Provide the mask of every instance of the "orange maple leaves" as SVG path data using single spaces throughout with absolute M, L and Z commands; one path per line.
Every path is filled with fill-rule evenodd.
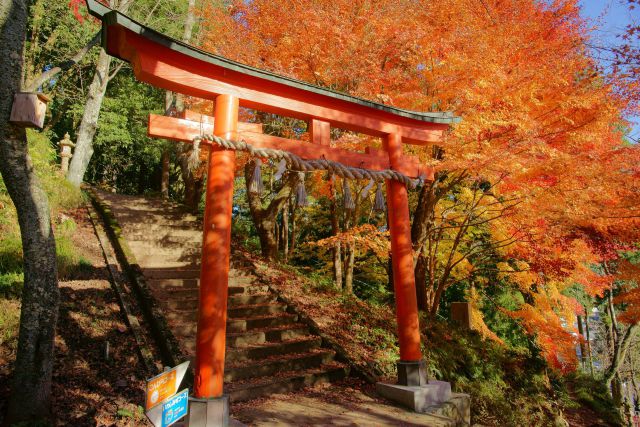
M 588 54 L 586 23 L 580 18 L 577 0 L 545 2 L 516 0 L 473 2 L 468 0 L 392 1 L 336 0 L 331 2 L 266 0 L 232 1 L 230 8 L 205 8 L 202 43 L 205 48 L 246 63 L 376 101 L 416 110 L 452 110 L 464 118 L 444 143 L 445 157 L 436 166 L 449 174 L 460 170 L 493 183 L 496 200 L 519 200 L 517 207 L 488 226 L 496 239 L 504 235 L 516 237 L 518 242 L 501 253 L 524 266 L 511 274 L 520 289 L 532 296 L 532 302 L 513 313 L 536 338 L 550 361 L 563 369 L 575 362 L 572 316 L 582 308 L 562 293 L 566 287 L 579 282 L 590 296 L 600 295 L 612 286 L 614 275 L 597 273 L 590 267 L 617 254 L 604 249 L 613 242 L 640 241 L 640 149 L 624 143 L 620 129 L 626 124 L 622 115 L 634 101 L 615 87 L 615 81 L 597 72 L 597 66 Z M 389 250 L 384 237 L 374 228 L 366 225 L 317 243 L 326 247 L 336 240 L 354 241 L 380 255 Z M 639 318 L 636 289 L 624 295 L 628 318 Z M 370 139 L 346 133 L 342 141 L 352 149 L 372 144 Z M 431 161 L 429 149 L 407 147 L 425 161 Z M 604 238 L 592 240 L 594 233 Z

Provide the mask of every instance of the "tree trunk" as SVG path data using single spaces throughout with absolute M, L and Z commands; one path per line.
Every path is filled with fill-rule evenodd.
M 189 158 L 191 147 L 185 144 L 180 148 L 182 148 L 179 153 L 179 163 L 181 171 L 181 175 L 184 183 L 184 197 L 183 201 L 186 206 L 191 206 L 193 202 L 195 190 L 195 178 L 189 166 Z
M 106 91 L 109 82 L 114 76 L 117 71 L 111 77 L 109 74 L 112 57 L 107 54 L 105 50 L 101 48 L 92 82 L 89 87 L 83 115 L 78 132 L 77 137 L 76 145 L 67 176 L 67 180 L 78 188 L 81 185 L 93 153 L 93 139 L 97 130 L 98 122 L 102 104 Z M 126 13 L 132 2 L 131 0 L 121 0 L 115 8 L 122 13 Z
M 416 291 L 416 295 L 417 299 L 418 309 L 427 313 L 429 310 L 428 296 L 426 286 L 427 281 L 428 265 L 428 261 L 424 254 L 420 254 L 418 258 L 415 270 Z
M 429 261 L 424 253 L 426 242 L 433 225 L 433 220 L 437 201 L 436 194 L 436 184 L 433 182 L 428 185 L 424 185 L 420 192 L 416 209 L 414 215 L 411 230 L 412 242 L 414 249 L 418 255 L 415 262 L 415 269 L 414 273 L 415 279 L 417 300 L 419 310 L 426 312 L 430 312 L 430 307 L 427 289 L 427 276 L 429 272 Z
M 626 356 L 627 351 L 637 332 L 640 328 L 640 324 L 635 324 L 628 327 L 622 337 L 614 340 L 614 351 L 610 365 L 605 372 L 604 379 L 609 390 L 613 391 L 611 387 L 613 379 L 618 373 L 620 367 Z
M 196 0 L 188 0 L 188 10 L 186 18 L 185 23 L 182 40 L 185 43 L 190 43 L 192 37 L 194 25 L 196 20 L 195 11 Z
M 204 185 L 204 181 L 201 177 L 197 177 L 190 169 L 188 159 L 191 152 L 191 145 L 183 144 L 182 150 L 179 150 L 179 164 L 185 188 L 183 202 L 193 214 L 198 211 Z M 188 9 L 181 41 L 185 43 L 190 43 L 196 18 L 194 12 L 196 0 L 189 0 Z M 174 108 L 178 112 L 183 112 L 185 108 L 183 94 L 167 91 L 165 95 L 165 108 L 167 113 Z
M 0 0 L 0 73 L 3 83 L 0 87 L 0 171 L 9 194 L 16 208 L 20 227 L 23 250 L 24 278 L 18 346 L 13 372 L 12 392 L 10 396 L 7 424 L 22 422 L 28 423 L 49 416 L 55 331 L 58 314 L 59 294 L 57 283 L 57 269 L 54 237 L 51 225 L 48 200 L 35 174 L 28 151 L 25 129 L 8 124 L 14 93 L 19 91 L 22 77 L 23 61 L 22 55 L 27 23 L 27 4 L 22 0 Z
M 170 154 L 169 149 L 170 148 L 166 147 L 163 149 L 161 161 L 162 165 L 161 188 L 161 194 L 162 198 L 167 199 L 169 198 L 169 187 L 170 165 Z
M 197 213 L 201 199 L 205 181 L 203 177 L 196 176 L 190 169 L 188 160 L 191 152 L 189 147 L 183 147 L 182 151 L 179 155 L 179 163 L 184 184 L 184 195 L 183 202 L 190 212 Z
M 340 242 L 336 242 L 332 250 L 333 263 L 334 283 L 337 289 L 342 290 L 343 284 L 342 258 L 342 248 Z
M 341 242 L 336 242 L 332 250 L 333 260 L 334 283 L 337 289 L 343 289 L 342 253 Z M 337 236 L 340 231 L 339 216 L 339 212 L 337 204 L 337 192 L 333 178 L 330 182 L 331 199 L 330 204 L 330 212 L 332 232 L 332 236 Z
M 256 225 L 261 247 L 261 252 L 263 256 L 269 260 L 276 260 L 278 257 L 277 240 L 274 231 L 273 223 L 266 218 L 262 218 L 259 222 L 260 226 Z
M 282 218 L 282 224 L 283 246 L 283 252 L 284 260 L 288 262 L 289 250 L 289 205 L 288 201 L 283 205 Z
M 98 121 L 102 103 L 108 83 L 109 77 L 109 70 L 112 58 L 101 48 L 95 71 L 93 80 L 89 87 L 88 93 L 83 115 L 77 136 L 77 140 L 75 149 L 67 175 L 67 180 L 77 187 L 81 185 L 86 171 L 94 151 L 93 148 L 93 139 L 97 129 Z
M 619 410 L 620 414 L 624 417 L 622 409 L 623 398 L 622 385 L 621 380 L 618 374 L 616 374 L 611 382 L 610 386 L 610 390 L 614 406 Z
M 294 203 L 292 203 L 292 206 L 290 210 L 291 212 L 291 237 L 290 252 L 293 252 L 295 250 L 297 242 L 297 218 L 296 213 L 297 211 L 296 207 Z
M 355 249 L 353 243 L 349 242 L 345 242 L 345 257 L 343 266 L 344 276 L 344 283 L 343 292 L 349 295 L 353 295 L 353 269 L 355 262 Z M 346 232 L 351 226 L 351 213 L 345 209 L 345 214 L 346 218 L 344 222 L 344 228 Z
M 190 211 L 194 213 L 198 212 L 203 193 L 205 184 L 205 180 L 204 177 L 197 177 L 193 182 L 193 190 L 192 197 L 187 205 L 189 207 Z
M 580 359 L 583 371 L 585 369 L 586 355 L 586 350 L 584 340 L 584 332 L 583 328 L 582 319 L 580 315 L 576 315 L 577 319 L 578 331 L 580 335 L 580 341 L 579 343 L 581 355 Z
M 611 318 L 612 336 L 614 340 L 617 338 L 618 332 L 618 327 L 616 315 L 615 310 L 613 303 L 613 297 L 612 292 L 614 292 L 610 289 L 607 295 L 607 300 L 609 313 Z
M 348 243 L 347 246 L 347 252 L 346 256 L 347 258 L 346 262 L 345 275 L 344 293 L 351 295 L 353 294 L 354 264 L 355 266 L 355 247 L 354 243 Z
M 356 248 L 354 240 L 346 244 L 344 277 L 345 275 L 345 283 L 343 291 L 349 295 L 353 295 L 353 286 Z M 361 191 L 355 191 L 353 196 L 355 207 L 351 212 L 346 211 L 345 231 L 349 230 L 352 226 L 357 226 L 360 215 L 361 201 Z
M 592 353 L 590 336 L 589 315 L 589 311 L 585 310 L 587 314 L 585 317 L 585 327 L 587 340 L 588 362 L 589 360 L 590 372 L 593 379 L 594 376 L 594 372 L 593 357 Z
M 429 315 L 430 319 L 435 320 L 444 291 L 447 287 L 440 282 L 437 287 L 434 287 L 435 291 L 431 292 L 432 298 L 430 302 L 430 308 Z
M 288 203 L 292 192 L 298 182 L 298 173 L 293 173 L 284 181 L 282 186 L 266 208 L 263 207 L 261 197 L 257 194 L 250 191 L 251 181 L 255 167 L 255 162 L 248 162 L 245 166 L 245 174 L 246 192 L 251 214 L 260 242 L 262 255 L 269 260 L 274 260 L 278 258 L 278 250 L 276 228 L 277 216 L 282 209 L 285 203 Z

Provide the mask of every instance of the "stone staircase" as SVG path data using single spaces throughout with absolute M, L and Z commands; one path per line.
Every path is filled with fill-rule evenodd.
M 230 395 L 231 401 L 243 401 L 275 393 L 289 392 L 310 385 L 342 379 L 350 373 L 347 366 L 335 360 L 335 352 L 322 346 L 321 338 L 313 334 L 268 286 L 260 283 L 247 265 L 232 255 L 229 283 L 227 337 L 224 392 Z M 201 220 L 183 211 L 180 206 L 162 200 L 120 195 L 98 191 L 97 195 L 108 205 L 122 229 L 122 234 L 142 271 L 149 288 L 161 308 L 167 324 L 187 357 L 195 358 L 195 345 L 202 232 Z

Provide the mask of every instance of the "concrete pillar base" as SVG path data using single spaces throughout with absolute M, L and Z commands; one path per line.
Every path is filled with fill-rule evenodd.
M 219 398 L 202 399 L 193 397 L 189 398 L 189 413 L 186 422 L 186 426 L 191 427 L 225 427 L 229 426 L 229 395 L 224 395 Z
M 447 382 L 432 380 L 425 385 L 419 386 L 408 386 L 397 384 L 391 384 L 379 382 L 375 385 L 378 393 L 390 400 L 391 400 L 416 412 L 427 412 L 427 408 L 449 401 L 451 397 L 451 385 Z
M 427 385 L 426 362 L 424 359 L 419 361 L 401 361 L 397 362 L 398 380 L 398 385 L 417 387 Z

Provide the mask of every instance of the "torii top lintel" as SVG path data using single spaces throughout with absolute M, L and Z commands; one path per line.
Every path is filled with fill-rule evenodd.
M 401 135 L 404 142 L 420 145 L 439 142 L 450 124 L 460 121 L 453 114 L 444 112 L 415 112 L 377 103 L 319 87 L 242 64 L 195 48 L 164 35 L 137 22 L 125 15 L 109 8 L 94 0 L 86 0 L 90 13 L 102 21 L 102 43 L 107 53 L 130 63 L 138 79 L 158 87 L 205 99 L 213 99 L 221 93 L 239 97 L 241 106 L 307 120 L 316 119 L 328 122 L 333 126 L 377 136 L 382 136 L 394 133 Z

